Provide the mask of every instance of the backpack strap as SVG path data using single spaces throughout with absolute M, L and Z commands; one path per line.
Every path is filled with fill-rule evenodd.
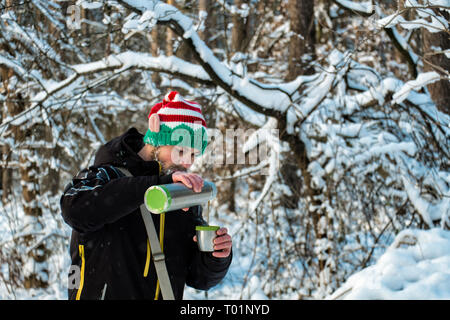
M 141 214 L 144 222 L 150 244 L 153 259 L 155 267 L 159 281 L 162 293 L 164 300 L 175 300 L 172 288 L 165 261 L 165 256 L 161 249 L 157 234 L 151 214 L 147 209 L 143 203 L 140 207 Z M 132 174 L 127 170 L 123 168 L 117 168 L 128 177 L 132 177 Z

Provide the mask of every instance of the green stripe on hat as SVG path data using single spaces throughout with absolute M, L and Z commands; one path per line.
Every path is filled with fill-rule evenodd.
M 207 133 L 205 128 L 203 127 L 195 130 L 183 123 L 173 128 L 161 123 L 159 132 L 153 132 L 149 130 L 146 133 L 143 139 L 144 143 L 156 146 L 174 145 L 188 147 L 193 148 L 199 150 L 203 154 L 207 145 Z

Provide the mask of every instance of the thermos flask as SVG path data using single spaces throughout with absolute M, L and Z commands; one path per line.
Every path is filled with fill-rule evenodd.
M 176 183 L 152 186 L 147 189 L 144 196 L 144 204 L 149 211 L 155 214 L 163 213 L 206 203 L 216 197 L 217 191 L 215 184 L 211 182 L 204 180 L 204 185 L 201 192 L 195 192 L 181 183 Z

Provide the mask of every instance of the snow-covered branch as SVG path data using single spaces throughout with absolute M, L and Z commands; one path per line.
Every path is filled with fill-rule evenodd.
M 450 34 L 449 25 L 448 21 L 444 17 L 439 15 L 436 11 L 431 9 L 436 7 L 432 5 L 411 5 L 410 1 L 406 1 L 404 9 L 399 10 L 398 11 L 377 21 L 378 25 L 382 28 L 390 28 L 396 25 L 400 25 L 402 28 L 407 29 L 424 28 L 433 33 L 436 32 L 445 32 Z M 420 18 L 412 20 L 406 20 L 403 16 L 404 13 L 413 9 L 415 9 Z
M 74 65 L 73 68 L 78 74 L 86 74 L 93 73 L 115 69 L 134 69 L 147 70 L 157 72 L 167 73 L 178 77 L 198 83 L 208 85 L 212 85 L 213 84 L 209 77 L 200 66 L 187 62 L 174 56 L 162 56 L 154 57 L 149 54 L 131 51 L 127 51 L 116 55 L 111 55 L 99 61 L 84 64 Z
M 211 50 L 200 38 L 195 30 L 194 25 L 191 19 L 184 15 L 176 8 L 160 1 L 151 1 L 144 3 L 131 0 L 119 0 L 118 2 L 137 13 L 143 17 L 150 16 L 161 24 L 168 24 L 174 31 L 188 46 L 198 62 L 209 76 L 211 80 L 236 99 L 256 111 L 266 115 L 279 118 L 282 113 L 286 111 L 291 102 L 290 93 L 284 91 L 273 86 L 271 90 L 265 90 L 266 85 L 245 77 L 238 76 L 216 57 Z
M 333 2 L 343 9 L 349 10 L 356 13 L 361 16 L 366 17 L 370 16 L 374 14 L 373 4 L 371 0 L 364 2 L 357 2 L 346 0 L 333 0 Z
M 438 73 L 433 71 L 434 72 L 420 73 L 416 80 L 409 81 L 402 86 L 400 90 L 396 92 L 393 96 L 393 103 L 401 103 L 409 94 L 413 90 L 419 91 L 423 87 L 429 84 L 437 81 L 441 79 L 441 77 Z
M 184 61 L 176 57 L 164 57 L 166 56 L 153 57 L 149 54 L 133 52 L 130 51 L 115 55 L 111 55 L 99 61 L 70 66 L 75 72 L 66 79 L 60 82 L 46 81 L 44 90 L 31 98 L 32 104 L 24 111 L 10 118 L 5 118 L 0 126 L 2 128 L 8 125 L 19 125 L 27 119 L 31 118 L 48 99 L 58 94 L 62 94 L 68 87 L 76 82 L 81 80 L 82 77 L 107 71 L 114 71 L 114 73 L 119 73 L 125 70 L 136 69 L 167 73 L 202 84 L 213 85 L 207 74 L 198 66 Z M 8 62 L 7 66 L 14 67 L 25 75 L 26 72 L 9 60 L 4 59 L 0 61 Z M 80 82 L 79 87 L 88 87 L 94 85 L 91 83 L 86 85 Z

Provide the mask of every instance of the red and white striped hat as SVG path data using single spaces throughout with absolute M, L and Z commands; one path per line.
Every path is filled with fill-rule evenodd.
M 207 143 L 206 122 L 202 113 L 201 107 L 198 103 L 184 99 L 178 92 L 172 91 L 166 95 L 161 103 L 157 103 L 152 107 L 148 117 L 149 124 L 149 128 L 144 138 L 144 142 L 155 146 L 172 145 L 179 145 L 194 148 L 203 153 L 206 147 Z

